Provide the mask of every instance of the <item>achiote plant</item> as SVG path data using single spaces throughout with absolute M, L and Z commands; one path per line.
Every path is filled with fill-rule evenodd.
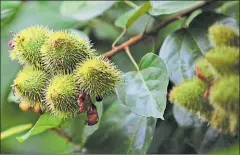
M 197 77 L 190 80 L 186 81 L 179 85 L 173 88 L 173 89 L 170 93 L 170 101 L 179 104 L 183 107 L 192 112 L 200 114 L 200 118 L 201 117 L 205 119 L 220 132 L 236 134 L 238 130 L 239 122 L 239 72 L 239 34 L 235 30 L 230 27 L 222 25 L 214 25 L 209 28 L 209 38 L 214 48 L 209 51 L 206 55 L 198 60 L 195 65 L 195 69 Z
M 22 102 L 32 105 L 39 104 L 42 111 L 49 112 L 54 116 L 64 118 L 74 117 L 79 113 L 87 111 L 88 120 L 85 123 L 92 126 L 98 122 L 98 116 L 96 107 L 91 100 L 91 96 L 96 97 L 98 101 L 102 99 L 105 96 L 113 93 L 115 88 L 121 80 L 121 71 L 111 62 L 102 56 L 97 55 L 91 44 L 88 40 L 78 37 L 66 31 L 58 31 L 54 32 L 40 26 L 35 26 L 24 29 L 17 34 L 16 33 L 13 39 L 9 42 L 10 55 L 12 59 L 16 59 L 23 65 L 23 69 L 19 73 L 17 77 L 14 81 L 13 87 L 16 93 Z

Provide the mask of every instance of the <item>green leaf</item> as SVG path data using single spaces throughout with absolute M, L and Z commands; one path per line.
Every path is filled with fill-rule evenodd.
M 161 48 L 159 53 L 160 57 L 164 60 L 167 66 L 168 70 L 168 74 L 170 79 L 174 84 L 178 84 L 182 83 L 186 79 L 191 78 L 195 76 L 194 66 L 196 60 L 204 55 L 211 47 L 207 35 L 208 31 L 208 27 L 216 22 L 226 24 L 233 26 L 236 26 L 236 20 L 234 23 L 234 19 L 219 14 L 213 13 L 202 13 L 195 18 L 190 24 L 189 28 L 179 30 L 169 35 L 165 40 Z
M 31 122 L 30 124 L 19 125 L 15 127 L 13 127 L 5 131 L 1 132 L 1 140 L 2 140 L 8 137 L 14 135 L 12 134 L 16 134 L 24 131 L 32 127 L 32 126 Z
M 61 118 L 54 117 L 48 113 L 44 113 L 46 114 L 41 115 L 37 122 L 30 131 L 29 131 L 25 134 L 19 137 L 17 137 L 17 140 L 20 142 L 22 142 L 29 138 L 31 136 L 33 136 L 41 133 L 47 130 L 48 129 L 54 128 L 59 126 L 63 121 Z
M 61 14 L 64 16 L 70 17 L 76 20 L 82 21 L 86 21 L 96 17 L 100 15 L 105 11 L 111 7 L 116 1 L 66 1 L 62 2 L 60 9 Z
M 131 10 L 127 12 L 121 16 L 115 21 L 115 25 L 122 28 L 127 28 L 131 26 L 136 20 L 147 12 L 151 7 L 150 2 L 148 2 L 143 5 L 137 8 Z
M 168 70 L 168 74 L 171 81 L 176 84 L 179 84 L 184 81 L 184 79 L 192 78 L 195 74 L 194 69 L 194 64 L 196 60 L 197 59 L 202 56 L 207 49 L 209 49 L 209 44 L 208 42 L 204 44 L 206 46 L 201 46 L 199 40 L 195 39 L 202 36 L 198 35 L 200 36 L 195 35 L 194 31 L 191 29 L 181 29 L 168 36 L 165 40 L 160 50 L 160 56 L 165 62 L 167 66 Z M 204 41 L 208 39 L 204 37 Z
M 136 115 L 123 105 L 116 101 L 105 111 L 102 117 L 102 121 L 99 128 L 89 139 L 86 146 L 90 153 L 100 153 L 104 154 L 108 153 L 117 154 L 145 154 L 147 151 L 150 144 L 152 140 L 155 129 L 156 123 L 156 118 L 150 118 Z
M 93 31 L 96 36 L 99 40 L 110 40 L 110 41 L 114 40 L 119 36 L 120 32 L 111 24 L 101 20 L 100 20 L 95 19 L 90 21 L 91 25 L 92 28 L 93 26 L 94 31 Z
M 203 2 L 201 1 L 150 1 L 151 3 L 152 9 L 150 10 L 150 14 L 154 16 L 158 16 L 164 14 L 170 14 L 175 13 L 180 11 L 194 6 L 197 5 L 197 4 Z
M 10 9 L 15 8 L 22 2 L 20 1 L 1 1 L 1 11 L 6 9 Z
M 124 81 L 117 87 L 116 92 L 120 101 L 130 109 L 134 113 L 138 115 L 143 116 L 158 118 L 164 119 L 163 117 L 164 111 L 166 107 L 166 98 L 168 81 L 166 64 L 165 65 L 163 60 L 156 55 L 152 53 L 147 53 L 141 60 L 139 67 L 139 71 L 126 72 L 123 76 Z
M 99 118 L 99 123 L 93 126 L 89 126 L 84 124 L 85 122 L 86 119 L 87 121 L 86 113 L 84 113 L 78 116 L 71 121 L 70 126 L 70 132 L 71 132 L 70 136 L 72 137 L 73 142 L 81 145 L 82 146 L 84 145 L 89 136 L 95 132 L 99 127 L 99 125 L 101 122 L 101 118 L 103 111 L 103 106 L 102 102 L 96 102 L 95 105 L 96 105 Z

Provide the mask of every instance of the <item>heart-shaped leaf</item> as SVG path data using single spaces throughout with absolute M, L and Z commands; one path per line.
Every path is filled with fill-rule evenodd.
M 180 84 L 186 79 L 191 78 L 195 76 L 194 68 L 195 62 L 198 58 L 203 56 L 211 47 L 208 38 L 208 27 L 216 22 L 229 25 L 234 27 L 238 23 L 233 19 L 223 15 L 214 13 L 208 13 L 208 12 L 199 15 L 191 22 L 189 28 L 182 29 L 175 32 L 169 35 L 165 40 L 161 48 L 159 53 L 160 57 L 164 60 L 167 66 L 168 70 L 169 79 L 175 84 Z M 208 22 L 201 22 L 205 20 Z
M 47 130 L 48 129 L 56 127 L 60 125 L 63 121 L 61 118 L 54 117 L 48 113 L 44 113 L 46 114 L 41 115 L 37 122 L 30 131 L 29 131 L 25 134 L 19 137 L 17 137 L 17 140 L 20 142 L 22 142 L 29 138 L 31 136 L 33 136 L 41 133 Z
M 99 128 L 89 139 L 86 146 L 90 153 L 106 153 L 129 154 L 144 154 L 146 153 L 151 142 L 155 130 L 156 122 L 156 118 L 150 118 L 137 115 L 131 112 L 128 108 L 121 104 L 116 100 L 105 112 L 102 117 L 101 123 Z
M 76 20 L 82 21 L 86 21 L 96 17 L 100 15 L 105 11 L 111 7 L 116 1 L 66 1 L 62 2 L 60 9 L 61 14 L 64 16 L 70 17 Z
M 167 86 L 169 81 L 167 75 L 167 69 L 165 64 L 163 60 L 156 55 L 152 53 L 147 53 L 141 60 L 139 67 L 139 71 L 126 72 L 123 76 L 124 81 L 117 87 L 116 92 L 120 101 L 124 104 L 133 112 L 138 115 L 150 117 L 160 118 L 164 119 L 163 117 L 164 111 L 166 107 L 166 102 Z

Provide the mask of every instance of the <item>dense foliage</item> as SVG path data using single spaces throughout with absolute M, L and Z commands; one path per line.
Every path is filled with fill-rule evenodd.
M 220 152 L 224 149 L 224 153 L 239 153 L 239 6 L 239 1 L 102 1 L 1 1 L 1 8 L 1 152 L 6 153 L 111 153 L 134 154 L 157 153 L 199 153 Z M 97 108 L 98 120 L 92 126 L 90 120 L 96 113 L 79 113 L 82 102 L 94 105 L 92 112 Z M 80 102 L 76 92 L 76 84 L 80 87 L 82 91 L 90 95 L 90 99 L 83 95 Z M 46 102 L 47 108 L 42 104 Z

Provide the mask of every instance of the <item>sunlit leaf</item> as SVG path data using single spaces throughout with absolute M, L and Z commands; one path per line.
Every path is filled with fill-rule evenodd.
M 61 118 L 54 117 L 48 113 L 44 113 L 46 114 L 41 115 L 39 119 L 35 125 L 34 125 L 32 129 L 25 134 L 20 137 L 17 137 L 17 140 L 21 142 L 25 141 L 27 139 L 32 136 L 39 134 L 49 129 L 54 128 L 59 126 L 63 121 Z
M 115 21 L 115 25 L 122 28 L 127 28 L 131 26 L 136 20 L 147 12 L 151 7 L 150 2 L 148 2 L 143 5 L 139 7 L 133 9 L 127 12 L 121 16 Z

